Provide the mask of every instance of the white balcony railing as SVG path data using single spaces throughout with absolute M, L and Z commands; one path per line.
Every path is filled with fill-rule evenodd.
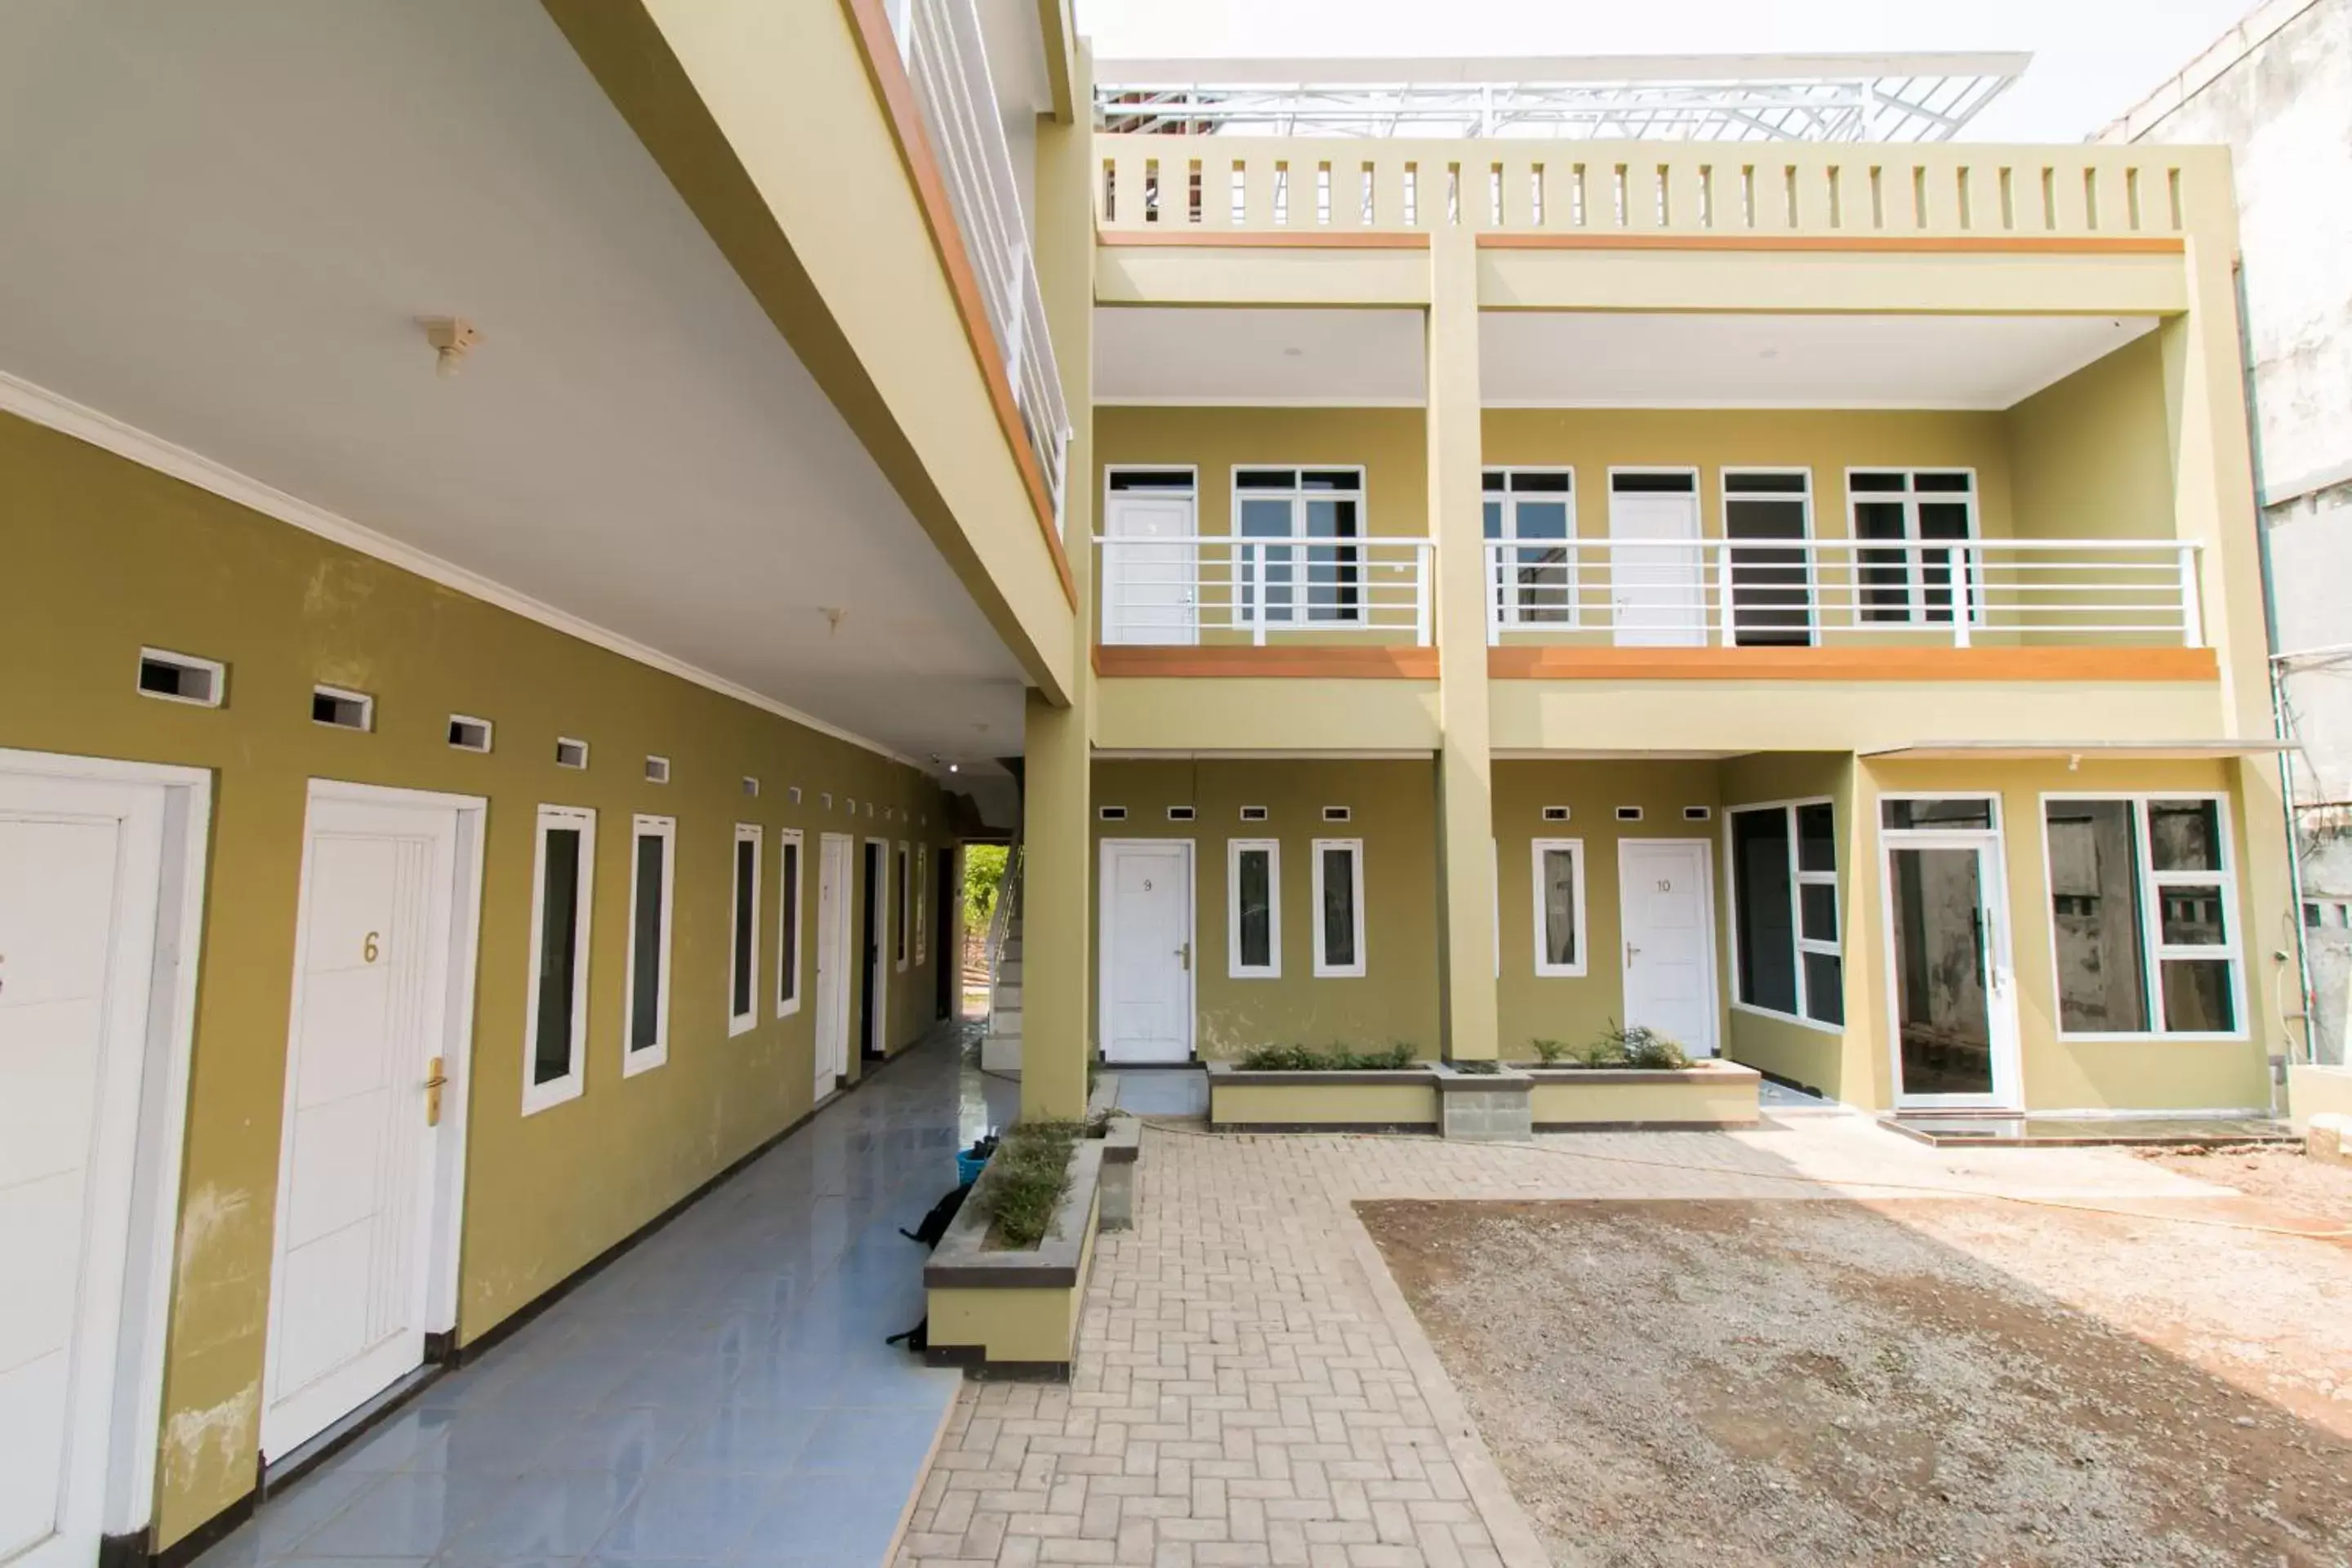
M 1517 633 L 1535 640 L 1603 641 L 1621 646 L 1807 646 L 1931 640 L 1951 644 L 2125 643 L 2203 646 L 2197 543 L 2170 541 L 2016 540 L 1929 542 L 1845 540 L 1638 542 L 1580 539 L 1487 543 L 1489 643 Z
M 1322 634 L 1370 634 L 1374 640 L 1425 646 L 1432 642 L 1432 542 L 1424 538 L 1258 539 L 1226 536 L 1097 537 L 1101 558 L 1101 641 L 1105 644 L 1190 645 L 1216 635 L 1219 641 L 1238 634 L 1257 646 L 1280 637 L 1318 641 Z
M 1049 495 L 1057 528 L 1062 520 L 1067 441 L 1071 428 L 1034 264 L 1029 222 L 1023 208 L 973 0 L 904 0 L 891 8 L 909 79 L 974 271 L 998 354 Z

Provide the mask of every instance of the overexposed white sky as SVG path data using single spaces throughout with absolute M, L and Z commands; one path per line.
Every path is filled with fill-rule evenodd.
M 1077 0 L 1078 22 L 1100 58 L 1567 55 L 1956 50 L 2031 51 L 2034 58 L 2024 77 L 1962 132 L 1968 141 L 2068 142 L 2094 133 L 2179 69 L 2252 8 L 2255 0 Z

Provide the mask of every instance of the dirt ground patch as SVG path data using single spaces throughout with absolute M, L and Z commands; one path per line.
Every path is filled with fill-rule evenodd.
M 2150 1163 L 2196 1179 L 2236 1188 L 2247 1195 L 2318 1217 L 2352 1226 L 2352 1166 L 2333 1164 L 2307 1157 L 2296 1148 L 2276 1147 L 2154 1151 L 2141 1156 Z
M 1944 1201 L 1366 1202 L 1357 1205 L 1513 1489 L 1559 1563 L 1707 1564 L 1731 1563 L 2344 1563 L 2352 1549 L 2352 1250 L 2338 1244 L 1999 1203 Z

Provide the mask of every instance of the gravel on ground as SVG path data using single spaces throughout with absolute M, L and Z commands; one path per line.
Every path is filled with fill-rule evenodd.
M 1357 1205 L 1511 1487 L 1559 1563 L 1665 1564 L 1765 1563 L 2341 1563 L 2352 1555 L 2352 1248 L 2341 1243 L 1981 1199 L 1815 1200 L 1373 1201 Z

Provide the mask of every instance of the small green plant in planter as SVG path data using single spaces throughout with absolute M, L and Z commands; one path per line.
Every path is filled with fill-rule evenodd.
M 1078 1140 L 1087 1133 L 1086 1123 L 1074 1121 L 1020 1122 L 1004 1133 L 975 1197 L 992 1221 L 987 1246 L 1004 1250 L 1034 1250 L 1050 1232 L 1055 1214 L 1069 1187 L 1071 1158 Z
M 1538 1038 L 1531 1040 L 1530 1046 L 1541 1064 L 1548 1067 L 1559 1066 L 1570 1057 L 1572 1048 L 1567 1042 L 1555 1039 Z
M 1361 1052 L 1337 1047 L 1323 1052 L 1300 1045 L 1259 1047 L 1244 1052 L 1237 1064 L 1246 1071 L 1296 1071 L 1397 1070 L 1410 1068 L 1415 1064 L 1415 1047 L 1408 1042 L 1399 1042 L 1383 1050 Z
M 1587 1050 L 1587 1065 L 1601 1067 L 1624 1067 L 1653 1070 L 1684 1069 L 1691 1065 L 1687 1053 L 1678 1042 L 1644 1026 L 1622 1027 L 1613 1020 Z
M 1462 1060 L 1456 1059 L 1449 1064 L 1455 1072 L 1465 1075 L 1486 1076 L 1498 1074 L 1501 1070 L 1501 1065 L 1498 1061 L 1488 1059 L 1475 1059 Z

